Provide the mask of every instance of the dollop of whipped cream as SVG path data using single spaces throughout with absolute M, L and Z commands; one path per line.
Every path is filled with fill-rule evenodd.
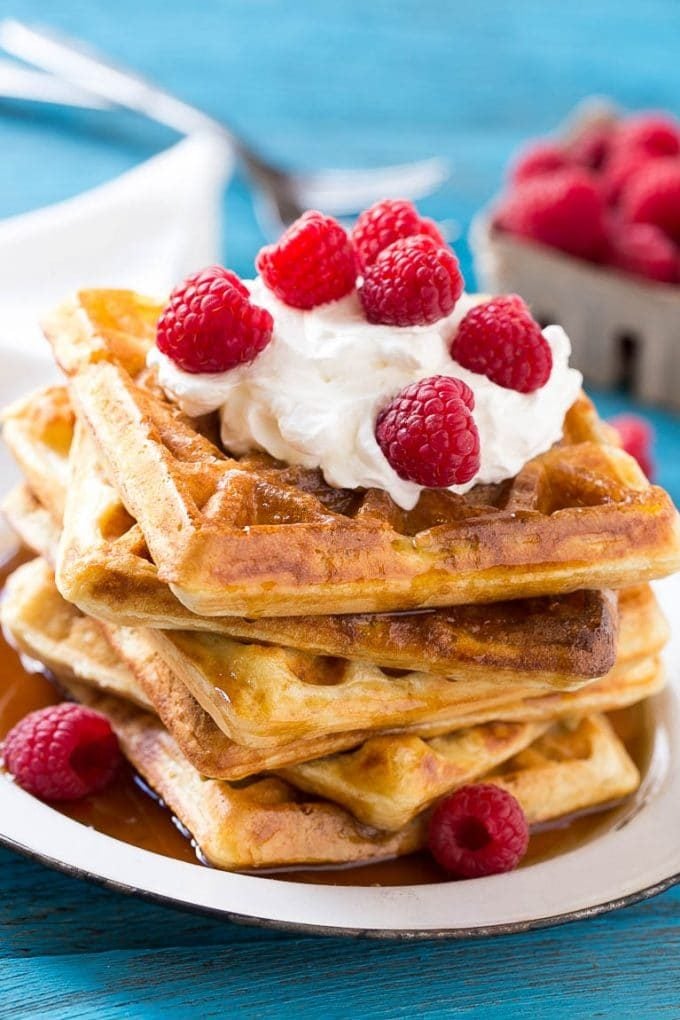
M 569 365 L 570 341 L 562 328 L 553 324 L 542 331 L 552 351 L 553 365 L 549 381 L 536 392 L 525 394 L 501 387 L 483 375 L 466 370 L 451 358 L 449 348 L 463 315 L 484 296 L 463 295 L 450 315 L 429 326 L 395 327 L 367 323 L 356 293 L 306 312 L 285 306 L 259 278 L 245 282 L 254 303 L 268 309 L 275 320 L 272 342 L 253 362 L 219 374 L 190 374 L 180 369 L 154 346 L 147 360 L 157 369 L 159 381 L 166 392 L 191 417 L 219 410 L 223 447 L 236 455 L 260 449 L 283 461 L 308 468 L 320 468 L 327 482 L 336 488 L 381 488 L 401 507 L 409 511 L 417 502 L 423 487 L 401 478 L 391 467 L 376 441 L 374 430 L 378 412 L 404 387 L 422 378 L 440 374 L 459 378 L 470 386 L 476 399 L 473 414 L 480 436 L 481 461 L 479 471 L 467 484 L 451 486 L 451 492 L 462 494 L 478 483 L 496 483 L 513 476 L 533 457 L 545 451 L 562 437 L 565 414 L 580 392 L 583 376 Z

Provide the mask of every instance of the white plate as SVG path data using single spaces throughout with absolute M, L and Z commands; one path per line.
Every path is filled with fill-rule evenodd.
M 680 575 L 657 584 L 657 592 L 675 635 L 665 655 L 671 684 L 650 706 L 656 736 L 642 790 L 628 813 L 624 812 L 612 830 L 571 852 L 509 874 L 474 881 L 386 888 L 317 885 L 231 874 L 168 858 L 125 844 L 67 818 L 0 777 L 0 842 L 62 871 L 169 904 L 257 924 L 335 934 L 365 934 L 380 937 L 463 937 L 520 931 L 590 916 L 649 897 L 680 881 L 680 590 Z M 0 344 L 0 362 L 6 360 L 0 382 L 0 405 L 51 376 L 54 370 L 44 353 L 31 347 L 8 358 Z M 0 493 L 7 491 L 17 475 L 0 442 Z M 9 536 L 0 519 L 0 553 Z
M 0 842 L 60 870 L 168 904 L 256 924 L 334 934 L 364 934 L 382 937 L 461 937 L 513 932 L 591 916 L 657 894 L 680 880 L 680 580 L 680 575 L 658 584 L 657 592 L 676 636 L 665 655 L 672 684 L 650 704 L 655 732 L 653 747 L 641 794 L 611 830 L 573 851 L 509 874 L 471 881 L 387 888 L 316 885 L 233 874 L 175 860 L 126 844 L 69 819 L 7 781 L 0 781 Z

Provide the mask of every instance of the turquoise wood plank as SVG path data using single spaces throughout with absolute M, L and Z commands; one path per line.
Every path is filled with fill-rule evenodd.
M 523 138 L 549 130 L 587 90 L 603 92 L 632 107 L 654 105 L 680 110 L 680 20 L 674 0 L 652 0 L 636 5 L 594 0 L 587 4 L 546 4 L 541 0 L 481 0 L 476 4 L 412 0 L 339 0 L 322 6 L 307 0 L 203 0 L 199 5 L 157 0 L 89 4 L 79 0 L 11 0 L 0 11 L 53 24 L 91 39 L 209 109 L 228 117 L 276 157 L 294 166 L 368 165 L 442 153 L 456 168 L 450 184 L 422 204 L 424 211 L 465 229 L 473 212 L 497 189 L 504 162 Z M 0 850 L 0 1017 L 224 1017 L 492 1017 L 680 1017 L 680 889 L 609 917 L 522 936 L 460 944 L 388 944 L 293 937 L 180 913 L 76 881 Z M 47 115 L 0 106 L 0 217 L 79 193 L 165 147 L 171 134 L 123 115 L 107 118 L 74 112 Z M 262 240 L 244 184 L 236 180 L 226 199 L 226 258 L 240 273 L 248 273 Z M 655 411 L 661 480 L 680 500 L 680 431 L 677 418 Z M 625 397 L 596 395 L 605 415 L 633 407 Z M 468 280 L 473 280 L 466 243 L 456 242 Z

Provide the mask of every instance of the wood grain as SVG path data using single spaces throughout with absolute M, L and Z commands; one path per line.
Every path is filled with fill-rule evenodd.
M 547 131 L 588 91 L 605 92 L 628 106 L 677 106 L 680 98 L 680 20 L 675 0 L 653 0 L 632 6 L 609 0 L 559 5 L 536 0 L 483 0 L 476 4 L 410 0 L 340 0 L 322 7 L 307 0 L 285 5 L 281 0 L 201 0 L 200 5 L 164 0 L 86 4 L 69 0 L 47 7 L 41 0 L 13 0 L 10 13 L 84 36 L 245 130 L 272 156 L 301 167 L 372 164 L 442 154 L 455 166 L 450 184 L 422 204 L 423 211 L 464 230 L 474 211 L 497 189 L 506 160 L 522 139 Z M 680 1017 L 680 889 L 605 918 L 521 936 L 462 943 L 387 944 L 295 937 L 209 920 L 127 898 L 57 874 L 0 850 L 0 1018 L 157 1017 L 436 1018 Z M 0 217 L 77 193 L 148 157 L 167 143 L 170 134 L 129 118 L 2 107 Z M 244 183 L 237 181 L 227 197 L 229 265 L 247 274 L 262 239 Z M 680 431 L 677 417 L 653 412 L 659 439 L 660 481 L 680 500 Z M 632 407 L 623 397 L 606 397 L 600 403 L 606 414 Z M 472 278 L 467 245 L 456 243 L 468 281 Z

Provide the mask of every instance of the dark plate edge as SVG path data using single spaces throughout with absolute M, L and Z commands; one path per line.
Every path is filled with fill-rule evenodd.
M 288 933 L 340 937 L 364 938 L 399 941 L 432 940 L 457 940 L 510 935 L 562 925 L 602 915 L 653 898 L 680 883 L 680 872 L 627 895 L 577 910 L 513 923 L 464 928 L 423 930 L 419 929 L 369 929 L 338 927 L 291 922 L 248 916 L 222 909 L 192 904 L 180 899 L 146 890 L 107 878 L 69 864 L 25 846 L 0 832 L 0 845 L 60 873 L 127 895 L 136 896 L 144 900 L 203 916 L 220 918 L 238 924 L 276 930 Z

